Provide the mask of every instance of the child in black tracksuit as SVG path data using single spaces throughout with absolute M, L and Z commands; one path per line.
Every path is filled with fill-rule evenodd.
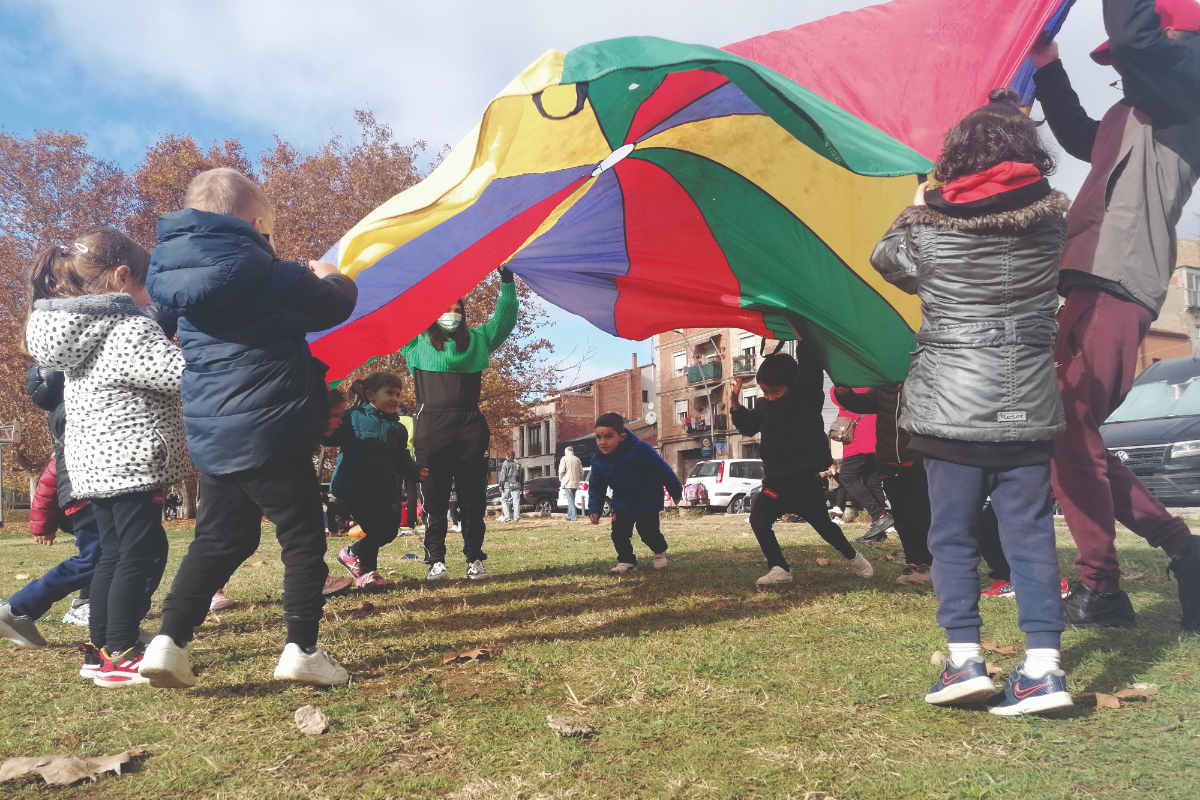
M 409 452 L 407 430 L 398 415 L 402 385 L 401 377 L 392 373 L 376 372 L 350 386 L 356 402 L 344 413 L 342 425 L 322 441 L 326 444 L 339 447 L 340 451 L 331 483 L 331 492 L 346 504 L 366 535 L 356 543 L 341 550 L 336 558 L 353 576 L 359 588 L 389 586 L 393 583 L 381 577 L 377 571 L 379 550 L 398 536 L 398 521 L 392 506 L 399 500 L 398 474 L 408 481 L 424 481 L 428 476 L 428 470 L 415 462 Z
M 761 454 L 764 470 L 763 490 L 754 499 L 750 516 L 750 524 L 768 562 L 769 571 L 755 582 L 761 586 L 792 581 L 790 569 L 773 531 L 773 523 L 784 514 L 795 513 L 809 523 L 819 535 L 847 559 L 855 573 L 864 578 L 873 576 L 873 569 L 867 559 L 857 552 L 838 526 L 828 518 L 822 483 L 817 476 L 833 462 L 821 412 L 824 401 L 822 368 L 801 341 L 797 348 L 797 360 L 785 353 L 776 353 L 765 357 L 757 375 L 757 383 L 764 396 L 750 410 L 740 404 L 741 379 L 734 379 L 731 395 L 732 422 L 743 435 L 752 436 L 761 432 Z

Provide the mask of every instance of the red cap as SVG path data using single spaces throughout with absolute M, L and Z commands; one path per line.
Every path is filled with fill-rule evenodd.
M 1200 3 L 1195 0 L 1156 0 L 1155 9 L 1161 18 L 1161 25 L 1163 29 L 1170 28 L 1181 31 L 1200 31 Z M 1108 41 L 1091 52 L 1091 57 L 1096 63 L 1107 66 L 1112 65 L 1112 59 Z

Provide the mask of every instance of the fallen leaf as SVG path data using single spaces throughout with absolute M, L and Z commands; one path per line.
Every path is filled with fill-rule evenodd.
M 943 666 L 947 659 L 947 654 L 941 651 L 934 651 L 930 657 L 930 663 L 937 666 Z
M 1144 577 L 1146 573 L 1145 571 L 1135 572 L 1130 572 L 1122 571 L 1120 576 L 1122 581 L 1133 581 Z
M 829 559 L 821 558 L 816 559 L 816 564 L 820 566 L 830 566 L 833 562 Z
M 1186 724 L 1187 720 L 1182 716 L 1177 716 L 1176 721 L 1166 726 L 1156 729 L 1157 732 L 1168 733 L 1178 730 Z
M 34 579 L 32 575 L 21 573 L 14 575 L 15 580 L 29 580 Z
M 877 699 L 890 699 L 891 696 L 887 694 L 882 694 L 877 697 Z
M 375 611 L 375 607 L 372 603 L 365 601 L 361 603 L 359 610 L 365 613 L 370 613 Z
M 1123 689 L 1114 693 L 1114 696 L 1120 699 L 1136 699 L 1138 700 L 1149 699 L 1149 696 L 1140 691 L 1130 688 L 1132 689 Z
M 91 758 L 82 758 L 72 754 L 51 756 L 5 759 L 0 765 L 0 782 L 8 781 L 25 775 L 30 772 L 37 772 L 48 785 L 69 785 L 82 780 L 96 781 L 99 775 L 109 772 L 121 775 L 121 765 L 130 761 L 133 757 L 143 755 L 142 750 L 132 750 L 116 755 Z
M 1116 709 L 1121 709 L 1120 701 L 1116 695 L 1094 692 L 1081 692 L 1076 696 L 1080 699 L 1088 701 L 1094 704 L 1097 708 Z
M 997 665 L 991 662 L 986 662 L 985 664 L 988 676 L 999 674 L 1001 672 L 1001 668 Z
M 551 730 L 560 737 L 589 738 L 597 733 L 596 729 L 590 725 L 574 717 L 551 715 L 546 715 L 547 723 Z
M 1149 699 L 1157 696 L 1160 690 L 1160 686 L 1158 684 L 1148 683 L 1132 683 L 1132 688 L 1140 693 L 1145 697 Z
M 1016 653 L 1016 648 L 1013 646 L 1006 646 L 1002 647 L 994 640 L 985 642 L 981 645 L 982 649 L 991 652 L 1003 655 L 1012 655 Z
M 325 733 L 329 728 L 329 720 L 319 707 L 310 704 L 301 707 L 294 713 L 294 721 L 298 729 L 303 733 L 310 736 L 315 736 Z
M 459 652 L 450 651 L 443 654 L 443 664 L 456 663 L 464 663 L 476 660 L 485 660 L 491 657 L 490 650 L 481 648 L 472 650 Z
M 719 549 L 720 552 L 731 552 L 735 549 L 731 547 L 724 547 Z

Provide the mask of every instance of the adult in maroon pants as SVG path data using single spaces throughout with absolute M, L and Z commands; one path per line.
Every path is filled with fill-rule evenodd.
M 1120 569 L 1115 546 L 1115 521 L 1119 521 L 1172 558 L 1170 568 L 1178 580 L 1184 630 L 1200 631 L 1200 537 L 1192 536 L 1185 522 L 1170 515 L 1129 469 L 1108 453 L 1098 428 L 1132 388 L 1139 345 L 1161 309 L 1175 261 L 1175 228 L 1200 173 L 1200 3 L 1190 0 L 1104 0 L 1103 9 L 1108 41 L 1091 54 L 1098 63 L 1116 67 L 1125 97 L 1099 121 L 1089 118 L 1072 88 L 1054 43 L 1040 40 L 1031 53 L 1039 97 L 1052 132 L 1068 153 L 1091 164 L 1091 171 L 1070 209 L 1058 289 L 1065 298 L 1055 355 L 1067 429 L 1057 443 L 1051 480 L 1080 553 L 1076 562 L 1082 574 L 1063 609 L 1067 623 L 1086 628 L 1134 627 L 1135 614 L 1127 594 L 1119 588 Z

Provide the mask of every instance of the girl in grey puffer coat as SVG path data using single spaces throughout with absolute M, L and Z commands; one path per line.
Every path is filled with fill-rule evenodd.
M 923 317 L 900 409 L 900 426 L 912 434 L 910 448 L 925 456 L 932 516 L 928 543 L 940 625 L 947 631 L 950 654 L 940 680 L 926 694 L 927 703 L 956 705 L 989 698 L 997 691 L 985 668 L 980 644 L 978 520 L 989 495 L 999 520 L 1003 548 L 1009 558 L 1019 606 L 1019 626 L 1026 636 L 1026 658 L 1009 677 L 1003 694 L 991 698 L 991 712 L 1001 715 L 1050 712 L 1072 705 L 1060 665 L 1060 634 L 1064 627 L 1049 484 L 1053 441 L 1065 428 L 1054 368 L 1057 267 L 1064 239 L 1067 197 L 1052 191 L 1045 177 L 1055 166 L 1033 123 L 1019 108 L 1015 91 L 994 90 L 990 104 L 969 114 L 948 135 L 934 175 L 943 185 L 919 194 L 875 250 L 871 263 L 888 281 L 921 298 Z
M 102 228 L 90 230 L 67 247 L 51 247 L 39 257 L 32 278 L 33 308 L 25 331 L 28 350 L 41 366 L 65 372 L 65 455 L 76 496 L 91 499 L 102 549 L 91 586 L 90 640 L 84 664 L 100 687 L 122 687 L 146 682 L 140 675 L 139 627 L 165 567 L 167 543 L 161 520 L 162 488 L 182 478 L 188 468 L 179 389 L 184 366 L 183 356 L 142 308 L 151 305 L 144 285 L 150 254 L 117 231 Z

